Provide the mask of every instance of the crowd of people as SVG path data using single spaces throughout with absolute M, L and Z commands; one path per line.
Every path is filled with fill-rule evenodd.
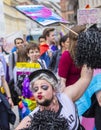
M 8 55 L 8 63 L 6 63 L 4 56 L 4 50 L 3 45 L 0 45 L 1 49 L 0 54 L 0 96 L 0 130 L 10 130 L 10 123 L 14 124 L 16 117 L 16 113 L 12 112 L 12 108 L 16 105 L 18 106 L 19 115 L 19 123 L 15 130 L 33 130 L 31 129 L 40 130 L 46 130 L 50 129 L 55 130 L 86 130 L 82 124 L 79 116 L 83 116 L 88 114 L 84 112 L 90 109 L 91 104 L 89 104 L 89 107 L 80 115 L 80 113 L 78 114 L 79 109 L 83 107 L 78 104 L 82 104 L 81 100 L 85 93 L 86 95 L 90 88 L 94 91 L 88 97 L 90 100 L 95 93 L 95 97 L 92 101 L 92 104 L 96 98 L 97 108 L 94 107 L 95 112 L 93 116 L 96 120 L 95 121 L 96 129 L 99 130 L 101 129 L 98 120 L 98 112 L 100 113 L 101 100 L 100 83 L 100 72 L 97 73 L 95 77 L 94 73 L 101 67 L 100 62 L 100 55 L 101 57 L 100 48 L 100 39 L 101 33 L 99 29 L 95 26 L 89 27 L 91 28 L 86 28 L 86 25 L 78 26 L 80 25 L 74 25 L 66 34 L 59 37 L 58 41 L 56 41 L 55 36 L 55 28 L 45 28 L 42 35 L 39 38 L 37 43 L 31 41 L 25 42 L 23 38 L 17 37 L 14 41 L 14 47 Z M 7 108 L 4 103 L 6 100 L 8 103 L 9 109 L 13 116 L 10 118 L 14 121 L 9 120 L 9 116 Z M 82 37 L 87 39 L 82 43 Z M 93 51 L 91 44 L 95 45 Z M 5 101 L 1 98 L 3 94 Z M 79 52 L 82 52 L 81 58 Z M 93 32 L 91 37 L 90 31 Z M 91 61 L 94 57 L 95 61 Z M 62 125 L 58 122 L 63 122 Z M 89 44 L 89 47 L 86 45 Z M 94 87 L 97 86 L 97 89 Z

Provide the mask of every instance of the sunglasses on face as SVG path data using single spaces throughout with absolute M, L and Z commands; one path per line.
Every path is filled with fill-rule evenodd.
M 34 86 L 32 89 L 32 90 L 34 93 L 38 91 L 39 89 L 40 88 L 44 90 L 48 90 L 49 86 L 47 85 L 41 85 L 40 87 L 38 86 Z

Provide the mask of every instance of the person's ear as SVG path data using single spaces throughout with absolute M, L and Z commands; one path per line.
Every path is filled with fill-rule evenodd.
M 28 52 L 27 55 L 29 57 L 30 57 Z

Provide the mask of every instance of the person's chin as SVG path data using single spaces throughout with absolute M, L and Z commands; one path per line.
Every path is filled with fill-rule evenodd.
M 42 105 L 40 104 L 44 104 L 44 101 L 42 100 L 37 100 L 37 104 Z
M 38 101 L 37 103 L 42 106 L 48 107 L 51 103 L 53 98 L 49 100 L 39 101 L 41 102 Z

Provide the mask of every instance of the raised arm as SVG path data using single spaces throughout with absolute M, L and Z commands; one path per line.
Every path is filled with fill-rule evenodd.
M 72 85 L 65 88 L 64 91 L 65 94 L 69 96 L 68 97 L 72 99 L 73 103 L 75 101 L 82 96 L 82 95 L 87 88 L 88 87 L 93 75 L 93 71 L 90 67 L 89 69 L 85 64 L 82 68 L 81 72 L 81 76 L 79 80 L 75 83 Z

